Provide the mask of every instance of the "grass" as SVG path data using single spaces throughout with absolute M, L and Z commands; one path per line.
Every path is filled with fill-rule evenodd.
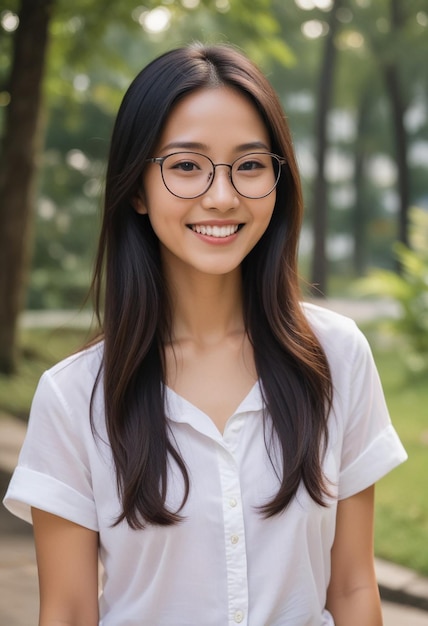
M 409 460 L 379 482 L 376 489 L 377 497 L 375 546 L 377 555 L 388 560 L 413 568 L 423 574 L 428 575 L 428 388 L 426 377 L 411 378 L 405 368 L 401 358 L 403 351 L 402 347 L 379 341 L 379 335 L 367 326 L 366 332 L 371 344 L 382 380 L 393 423 L 409 455 Z M 87 338 L 83 331 L 68 329 L 52 330 L 33 330 L 23 332 L 22 339 L 23 352 L 19 374 L 10 378 L 0 376 L 0 411 L 26 419 L 37 382 L 43 370 L 80 347 Z
M 402 360 L 403 348 L 398 345 L 386 347 L 377 347 L 377 342 L 371 341 L 393 423 L 409 455 L 409 459 L 379 482 L 376 491 L 376 521 L 375 542 L 376 552 L 379 556 L 412 568 L 428 576 L 428 392 L 427 375 L 412 378 L 404 366 Z

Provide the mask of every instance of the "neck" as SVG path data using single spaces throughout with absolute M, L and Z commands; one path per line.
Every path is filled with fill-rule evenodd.
M 216 342 L 229 335 L 244 332 L 242 296 L 242 280 L 240 267 L 235 271 L 226 275 L 209 275 L 193 272 L 180 276 L 167 277 L 172 307 L 172 336 L 174 341 L 192 339 L 202 343 Z

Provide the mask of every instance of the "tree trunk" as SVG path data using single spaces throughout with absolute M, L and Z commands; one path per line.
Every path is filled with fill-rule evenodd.
M 336 16 L 337 11 L 343 0 L 335 0 L 329 16 L 329 30 L 326 36 L 318 89 L 316 127 L 316 156 L 317 170 L 313 190 L 312 212 L 314 240 L 311 276 L 313 295 L 318 297 L 326 295 L 327 285 L 327 270 L 326 247 L 328 208 L 327 203 L 327 183 L 325 175 L 325 163 L 328 144 L 327 133 L 327 120 L 333 94 L 333 87 L 334 71 L 337 52 L 334 41 L 338 23 Z
M 392 117 L 396 149 L 396 156 L 398 172 L 399 215 L 398 226 L 398 237 L 401 242 L 408 246 L 408 215 L 410 200 L 410 171 L 407 154 L 408 152 L 408 140 L 404 122 L 406 107 L 400 82 L 398 63 L 395 57 L 392 63 L 385 63 L 384 72 L 385 82 L 390 96 L 392 112 Z M 404 26 L 404 17 L 402 12 L 403 8 L 399 0 L 390 0 L 391 32 L 394 38 L 398 37 Z
M 369 110 L 369 94 L 367 90 L 363 93 L 358 110 L 357 135 L 356 139 L 354 165 L 354 179 L 355 199 L 353 219 L 354 247 L 353 263 L 356 276 L 362 276 L 366 268 L 366 251 L 367 229 L 367 210 L 364 191 L 364 174 L 365 152 L 364 139 L 367 135 L 367 118 Z
M 410 201 L 409 198 L 409 168 L 407 155 L 408 149 L 407 142 L 407 135 L 404 123 L 404 119 L 406 107 L 403 101 L 400 85 L 398 67 L 394 64 L 384 66 L 384 75 L 385 81 L 389 94 L 392 112 L 392 119 L 395 143 L 397 168 L 398 172 L 398 187 L 399 205 L 398 228 L 398 239 L 408 246 L 408 213 Z
M 30 238 L 33 220 L 37 163 L 40 153 L 39 129 L 41 116 L 42 86 L 48 40 L 48 27 L 54 0 L 21 0 L 19 14 L 19 26 L 15 33 L 12 65 L 9 90 L 11 99 L 6 112 L 5 130 L 0 163 L 0 372 L 10 374 L 16 368 L 18 318 L 23 304 L 30 252 Z

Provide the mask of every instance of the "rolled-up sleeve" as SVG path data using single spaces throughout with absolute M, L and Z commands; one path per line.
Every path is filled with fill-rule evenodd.
M 379 376 L 368 342 L 361 332 L 356 327 L 352 345 L 348 346 L 347 360 L 350 365 L 348 384 L 349 385 L 344 424 L 339 485 L 339 500 L 348 497 L 370 486 L 407 459 L 407 454 L 391 422 Z
M 42 376 L 33 399 L 27 432 L 18 462 L 4 499 L 4 504 L 9 511 L 26 521 L 31 522 L 31 507 L 39 508 L 94 530 L 98 530 L 97 516 L 92 487 L 88 447 L 93 446 L 93 436 L 91 430 L 89 416 L 89 400 L 86 387 L 74 390 L 73 406 L 63 394 L 55 379 L 55 375 L 49 371 Z

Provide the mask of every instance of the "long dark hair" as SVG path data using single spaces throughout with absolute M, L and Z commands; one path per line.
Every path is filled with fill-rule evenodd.
M 265 77 L 248 59 L 232 47 L 194 45 L 165 53 L 153 61 L 134 79 L 122 102 L 113 132 L 106 181 L 104 213 L 92 286 L 97 316 L 103 330 L 104 354 L 99 379 L 103 381 L 107 430 L 114 460 L 122 511 L 116 523 L 126 519 L 131 528 L 143 528 L 147 523 L 169 525 L 182 519 L 180 512 L 188 496 L 190 483 L 185 463 L 175 445 L 164 411 L 165 367 L 163 347 L 171 332 L 171 315 L 161 265 L 158 241 L 146 216 L 136 213 L 132 203 L 140 188 L 145 160 L 151 156 L 171 109 L 179 99 L 198 89 L 223 85 L 234 88 L 251 100 L 263 118 L 270 135 L 272 151 L 286 159 L 277 189 L 275 207 L 269 227 L 243 263 L 244 321 L 254 352 L 257 372 L 262 385 L 268 418 L 274 429 L 265 429 L 266 446 L 269 454 L 273 443 L 267 433 L 271 431 L 282 449 L 281 466 L 275 468 L 281 482 L 278 492 L 271 502 L 259 507 L 266 518 L 286 509 L 302 481 L 313 500 L 322 505 L 329 490 L 322 469 L 322 460 L 327 442 L 327 419 L 332 400 L 332 385 L 327 359 L 302 310 L 297 271 L 297 252 L 302 216 L 301 186 L 290 134 L 278 97 Z M 170 512 L 165 505 L 168 467 L 172 461 L 176 463 L 184 479 L 183 501 L 180 510 Z

